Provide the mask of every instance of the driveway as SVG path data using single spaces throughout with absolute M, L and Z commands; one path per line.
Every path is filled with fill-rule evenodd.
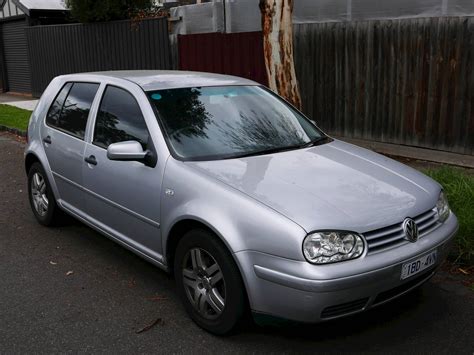
M 176 296 L 173 281 L 166 274 L 82 224 L 73 221 L 62 228 L 48 229 L 37 224 L 28 206 L 23 158 L 24 145 L 0 132 L 0 353 L 106 352 L 111 353 L 142 353 L 195 352 L 199 353 L 244 352 L 361 352 L 474 354 L 474 306 L 473 293 L 463 286 L 446 281 L 442 275 L 426 284 L 422 289 L 367 313 L 341 320 L 318 325 L 294 325 L 261 327 L 249 325 L 236 334 L 225 338 L 215 337 L 201 330 L 187 317 Z M 135 333 L 159 318 L 162 322 L 146 331 Z

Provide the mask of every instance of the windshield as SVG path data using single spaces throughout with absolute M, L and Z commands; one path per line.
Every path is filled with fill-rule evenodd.
M 322 140 L 325 136 L 307 119 L 275 95 L 260 86 L 226 86 L 224 87 L 201 87 L 160 90 L 147 93 L 151 103 L 155 106 L 169 145 L 175 155 L 182 160 L 209 160 L 235 158 L 299 148 Z

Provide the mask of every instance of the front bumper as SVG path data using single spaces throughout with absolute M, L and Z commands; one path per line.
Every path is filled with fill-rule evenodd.
M 458 223 L 455 215 L 451 214 L 444 224 L 418 241 L 385 251 L 349 261 L 325 265 L 313 265 L 305 261 L 290 260 L 263 253 L 252 251 L 243 251 L 235 254 L 244 277 L 252 311 L 286 319 L 304 322 L 317 322 L 340 317 L 360 312 L 387 302 L 405 293 L 427 281 L 446 257 L 450 242 L 458 229 Z M 400 280 L 402 264 L 418 257 L 437 248 L 438 255 L 436 263 L 432 267 L 404 280 Z

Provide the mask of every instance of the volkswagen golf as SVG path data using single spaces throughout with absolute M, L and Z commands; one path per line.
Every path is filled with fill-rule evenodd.
M 38 222 L 49 227 L 61 221 L 64 213 L 69 214 L 174 276 L 178 294 L 191 318 L 201 327 L 218 335 L 232 331 L 247 312 L 303 322 L 320 322 L 357 313 L 381 305 L 421 285 L 432 276 L 446 255 L 449 243 L 457 230 L 458 224 L 440 185 L 421 173 L 381 155 L 329 137 L 299 111 L 266 88 L 252 81 L 232 76 L 193 72 L 167 71 L 122 71 L 66 75 L 55 78 L 44 92 L 30 120 L 25 158 L 30 204 Z

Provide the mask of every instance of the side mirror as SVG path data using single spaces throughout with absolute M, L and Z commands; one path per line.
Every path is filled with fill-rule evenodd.
M 108 159 L 112 160 L 123 161 L 139 161 L 143 162 L 147 156 L 148 152 L 144 151 L 140 143 L 136 141 L 125 141 L 123 142 L 114 143 L 109 145 L 107 151 L 107 155 Z

